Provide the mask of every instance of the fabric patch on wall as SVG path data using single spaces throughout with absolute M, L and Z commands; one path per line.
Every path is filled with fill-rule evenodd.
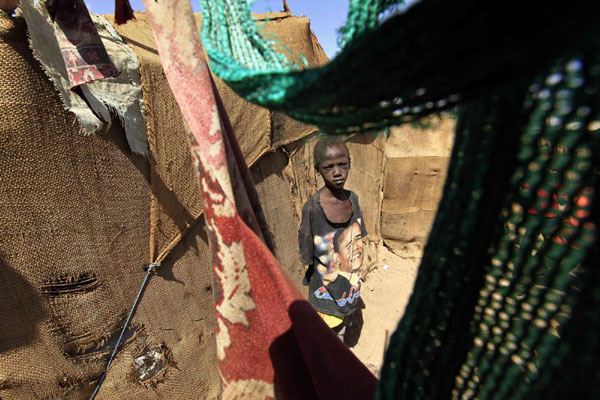
M 148 156 L 148 145 L 138 60 L 134 53 L 118 34 L 109 22 L 100 16 L 91 14 L 91 17 L 98 34 L 112 62 L 122 73 L 116 77 L 96 80 L 77 86 L 77 90 L 72 91 L 67 70 L 48 10 L 41 2 L 34 5 L 31 0 L 23 0 L 18 11 L 27 23 L 30 45 L 35 57 L 41 64 L 44 71 L 52 81 L 61 98 L 66 109 L 74 113 L 83 131 L 88 134 L 109 128 L 104 121 L 111 121 L 111 111 L 117 114 L 124 127 L 128 143 L 133 153 Z

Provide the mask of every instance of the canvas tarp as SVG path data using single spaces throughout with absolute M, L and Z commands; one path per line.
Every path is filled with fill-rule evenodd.
M 390 136 L 386 144 L 386 156 L 381 214 L 381 234 L 385 244 L 400 256 L 420 258 L 435 216 L 446 176 L 454 136 L 455 118 L 445 114 L 443 117 L 432 117 L 418 123 L 392 127 Z

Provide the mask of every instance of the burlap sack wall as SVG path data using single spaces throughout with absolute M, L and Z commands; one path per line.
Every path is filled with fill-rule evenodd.
M 294 205 L 284 171 L 288 164 L 288 158 L 281 148 L 264 156 L 251 168 L 251 172 L 263 210 L 269 230 L 268 234 L 274 246 L 274 252 L 280 264 L 297 287 L 302 290 L 301 282 L 303 275 L 303 269 L 298 260 L 297 217 L 294 211 Z
M 379 133 L 368 133 L 352 136 L 347 143 L 351 157 L 351 169 L 346 186 L 358 194 L 362 211 L 365 221 L 367 230 L 373 239 L 378 240 L 380 233 L 379 215 L 381 206 L 383 181 L 384 153 L 386 142 L 384 132 Z
M 448 115 L 441 117 L 433 117 L 424 121 L 420 124 L 407 124 L 391 129 L 391 135 L 386 144 L 386 156 L 381 215 L 381 233 L 385 244 L 397 254 L 406 257 L 421 257 L 441 197 L 454 137 L 455 119 Z
M 2 194 L 0 204 L 0 351 L 0 395 L 3 399 L 58 398 L 87 399 L 104 368 L 113 345 L 145 275 L 144 268 L 150 260 L 150 174 L 147 159 L 131 155 L 119 123 L 115 121 L 107 133 L 84 136 L 73 115 L 65 111 L 55 90 L 34 59 L 28 46 L 24 22 L 0 15 L 0 87 L 0 176 Z M 122 350 L 114 362 L 98 398 L 216 398 L 220 390 L 216 361 L 210 263 L 203 229 L 200 223 L 180 242 L 149 282 Z M 141 365 L 145 360 L 156 367 L 149 370 Z

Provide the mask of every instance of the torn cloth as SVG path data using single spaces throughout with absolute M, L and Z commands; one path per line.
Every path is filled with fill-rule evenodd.
M 55 34 L 64 60 L 71 89 L 76 86 L 96 80 L 118 76 L 120 72 L 112 62 L 101 40 L 90 14 L 82 0 L 55 0 L 47 3 L 52 5 L 51 12 L 54 17 Z
M 27 24 L 31 48 L 35 57 L 40 63 L 44 71 L 52 81 L 67 110 L 74 113 L 84 132 L 91 133 L 106 129 L 107 125 L 103 121 L 111 122 L 111 111 L 115 112 L 122 122 L 132 153 L 148 156 L 148 148 L 138 61 L 134 53 L 108 22 L 101 16 L 91 15 L 95 28 L 112 62 L 121 72 L 120 76 L 91 81 L 77 86 L 79 93 L 70 90 L 71 84 L 59 42 L 50 15 L 43 2 L 33 4 L 32 0 L 22 0 L 18 11 Z
M 168 3 L 144 1 L 167 79 L 192 133 L 189 137 L 192 156 L 198 171 L 208 234 L 212 252 L 215 281 L 215 309 L 217 320 L 217 352 L 223 387 L 222 399 L 238 398 L 255 399 L 276 398 L 326 398 L 331 399 L 372 398 L 377 380 L 324 323 L 287 277 L 263 241 L 260 232 L 261 211 L 249 173 L 213 83 L 203 54 L 190 4 L 186 0 Z

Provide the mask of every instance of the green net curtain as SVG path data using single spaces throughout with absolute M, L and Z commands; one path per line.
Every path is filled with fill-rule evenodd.
M 202 40 L 209 56 L 213 72 L 249 101 L 274 109 L 284 111 L 302 121 L 316 125 L 329 132 L 348 132 L 375 128 L 412 120 L 426 114 L 452 107 L 461 102 L 478 96 L 518 76 L 535 72 L 544 66 L 594 24 L 593 16 L 584 2 L 530 1 L 527 8 L 517 1 L 487 3 L 471 0 L 456 2 L 437 0 L 424 0 L 410 8 L 407 12 L 378 23 L 377 16 L 400 1 L 352 1 L 349 13 L 349 20 L 342 29 L 344 49 L 332 62 L 322 68 L 299 70 L 285 60 L 284 56 L 274 52 L 267 41 L 263 40 L 251 19 L 248 3 L 238 0 L 202 0 L 203 17 Z
M 600 275 L 598 268 L 597 224 L 598 156 L 600 149 L 600 118 L 598 104 L 600 62 L 595 44 L 587 43 L 586 49 L 558 61 L 533 81 L 523 80 L 461 108 L 451 163 L 442 201 L 432 230 L 409 305 L 387 352 L 378 399 L 431 399 L 530 399 L 593 398 L 600 388 L 598 321 L 600 306 Z
M 210 57 L 212 70 L 247 100 L 280 111 L 332 133 L 364 131 L 418 119 L 424 115 L 459 106 L 455 144 L 443 195 L 405 315 L 393 336 L 385 358 L 377 399 L 530 399 L 595 398 L 600 392 L 600 277 L 598 236 L 600 147 L 600 56 L 598 19 L 585 2 L 531 1 L 526 4 L 514 1 L 496 2 L 423 0 L 404 13 L 380 22 L 380 16 L 401 2 L 352 0 L 340 41 L 343 51 L 327 66 L 302 71 L 271 49 L 271 44 L 263 40 L 252 21 L 246 1 L 204 0 L 203 42 Z

